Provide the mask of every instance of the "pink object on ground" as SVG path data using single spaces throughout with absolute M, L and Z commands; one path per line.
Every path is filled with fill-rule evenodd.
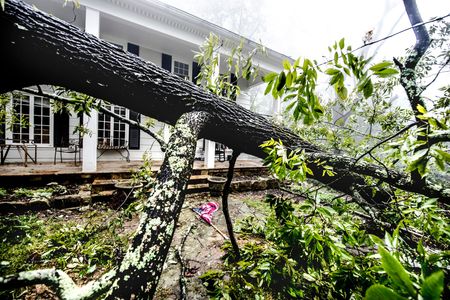
M 212 215 L 213 213 L 219 209 L 219 204 L 215 202 L 210 202 L 203 204 L 201 207 L 197 208 L 193 208 L 193 211 L 200 215 L 200 219 L 201 218 L 207 223 L 211 225 Z

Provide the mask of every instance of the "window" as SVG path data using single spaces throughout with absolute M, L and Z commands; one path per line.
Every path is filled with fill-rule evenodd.
M 37 144 L 50 144 L 50 138 L 51 134 L 50 129 L 51 125 L 50 120 L 51 115 L 50 110 L 50 104 L 49 99 L 41 97 L 18 94 L 13 94 L 12 107 L 16 117 L 12 126 L 12 143 L 19 143 L 33 141 Z
M 126 136 L 127 128 L 126 124 L 118 119 L 112 117 L 103 113 L 99 113 L 98 122 L 98 143 L 103 145 L 114 146 L 124 146 L 126 143 Z M 121 116 L 126 117 L 127 115 L 127 110 L 123 107 L 113 105 L 109 105 L 104 107 L 105 108 Z
M 174 61 L 174 71 L 173 73 L 185 79 L 189 80 L 189 65 L 178 61 Z
M 50 144 L 50 104 L 48 99 L 40 97 L 34 97 L 34 123 L 33 121 L 34 129 L 34 136 L 33 138 L 35 143 L 40 144 Z

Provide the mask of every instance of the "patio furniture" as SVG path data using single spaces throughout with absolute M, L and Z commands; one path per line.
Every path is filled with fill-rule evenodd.
M 107 141 L 102 142 L 104 143 L 98 143 L 97 145 L 97 149 L 101 151 L 100 155 L 96 158 L 100 158 L 106 151 L 115 151 L 119 153 L 122 157 L 126 159 L 127 162 L 130 162 L 130 153 L 128 147 L 128 143 L 126 142 L 122 145 L 112 145 Z
M 226 146 L 224 144 L 216 143 L 215 146 L 215 154 L 218 155 L 218 161 L 220 162 L 224 162 L 226 160 L 225 149 L 226 151 Z
M 25 152 L 23 158 L 24 162 L 24 166 L 27 167 L 28 157 L 35 165 L 37 162 L 37 145 L 31 140 L 19 140 L 6 138 L 4 139 L 0 139 L 0 151 L 1 157 L 0 155 L 1 160 L 0 161 L 1 165 L 3 165 L 11 148 L 16 148 L 18 152 L 20 157 L 22 158 L 21 151 Z M 29 152 L 29 146 L 34 150 L 34 159 Z M 5 143 L 9 141 L 12 143 Z
M 60 145 L 55 146 L 54 159 L 54 164 L 56 164 L 56 160 L 57 154 L 58 152 L 60 157 L 60 162 L 63 162 L 63 153 L 72 154 L 74 154 L 74 159 L 75 167 L 77 164 L 77 154 L 78 156 L 78 162 L 81 162 L 81 155 L 80 140 L 78 139 L 69 139 L 68 141 L 64 140 L 61 140 Z

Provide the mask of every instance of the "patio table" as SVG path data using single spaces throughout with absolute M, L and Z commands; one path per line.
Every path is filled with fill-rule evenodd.
M 24 166 L 26 167 L 28 162 L 28 158 L 30 158 L 33 163 L 36 164 L 37 162 L 37 145 L 32 141 L 21 141 L 20 143 L 16 143 L 15 140 L 11 139 L 4 139 L 0 140 L 0 149 L 1 159 L 0 161 L 1 165 L 4 165 L 6 159 L 11 148 L 11 147 L 16 148 L 19 153 L 22 159 L 21 150 L 24 154 L 23 158 L 24 162 Z M 29 152 L 29 147 L 30 147 L 35 150 L 34 151 L 34 159 L 33 157 Z M 12 141 L 12 143 L 6 143 L 6 141 Z

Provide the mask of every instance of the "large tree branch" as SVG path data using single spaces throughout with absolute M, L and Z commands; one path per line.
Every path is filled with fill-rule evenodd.
M 364 162 L 357 162 L 355 159 L 344 156 L 336 155 L 330 155 L 318 152 L 307 154 L 309 160 L 314 161 L 318 160 L 327 165 L 334 166 L 332 167 L 338 169 L 342 172 L 345 171 L 349 173 L 356 173 L 362 175 L 366 175 L 380 180 L 400 189 L 433 197 L 440 198 L 441 201 L 448 204 L 450 203 L 450 189 L 446 186 L 440 186 L 423 181 L 415 181 L 410 175 L 391 169 L 386 170 L 386 168 Z
M 93 299 L 107 291 L 106 299 L 129 299 L 134 297 L 138 299 L 151 298 L 155 292 L 170 245 L 178 218 L 184 201 L 187 183 L 191 174 L 198 136 L 209 116 L 203 112 L 191 112 L 183 115 L 176 124 L 173 133 L 170 138 L 164 161 L 156 179 L 156 183 L 146 203 L 135 235 L 119 266 L 107 273 L 101 278 L 82 287 L 76 286 L 67 274 L 59 270 L 50 269 L 24 272 L 0 278 L 0 289 L 11 289 L 40 283 L 47 284 L 55 289 L 62 299 Z
M 11 275 L 3 277 L 0 277 L 0 290 L 15 289 L 36 284 L 45 284 L 52 288 L 62 300 L 74 300 L 95 299 L 102 294 L 103 294 L 111 287 L 112 283 L 111 279 L 116 274 L 114 269 L 106 273 L 100 278 L 81 287 L 77 286 L 70 277 L 64 271 L 53 269 L 43 269 L 41 270 L 37 270 L 20 272 L 16 275 Z
M 113 279 L 113 285 L 105 299 L 128 299 L 132 294 L 138 299 L 151 298 L 155 292 L 165 259 L 167 255 L 178 218 L 183 204 L 188 180 L 191 174 L 198 136 L 207 120 L 207 114 L 203 112 L 194 112 L 183 115 L 177 123 L 169 141 L 163 164 L 156 179 L 156 183 L 150 196 L 146 203 L 136 234 L 133 238 L 130 246 L 118 268 L 117 274 Z
M 0 12 L 0 27 L 3 31 L 0 37 L 0 47 L 5 57 L 15 64 L 6 64 L 0 74 L 0 93 L 33 85 L 42 84 L 61 86 L 121 105 L 145 115 L 173 125 L 183 113 L 195 111 L 206 111 L 210 116 L 208 123 L 201 133 L 202 137 L 222 143 L 233 149 L 263 158 L 266 156 L 259 145 L 270 139 L 280 140 L 289 148 L 301 148 L 310 153 L 320 153 L 327 155 L 317 147 L 301 139 L 291 131 L 271 123 L 264 117 L 248 110 L 231 101 L 216 96 L 185 80 L 122 50 L 111 44 L 83 32 L 75 27 L 42 12 L 38 11 L 18 0 L 8 0 L 4 12 Z M 312 164 L 313 178 L 337 190 L 351 194 L 350 188 L 352 184 L 364 185 L 364 178 L 355 173 L 350 173 L 338 163 L 333 167 L 337 175 L 333 179 L 321 176 L 322 170 L 320 166 Z M 367 191 L 360 194 L 371 197 L 372 192 Z M 385 197 L 378 193 L 377 197 L 386 201 Z M 410 190 L 410 186 L 405 186 L 400 189 Z
M 412 109 L 416 115 L 416 121 L 421 122 L 421 120 L 417 117 L 420 113 L 417 109 L 418 104 L 425 107 L 424 103 L 420 96 L 423 89 L 419 85 L 416 78 L 415 68 L 422 57 L 428 48 L 431 42 L 428 32 L 424 24 L 415 0 L 403 0 L 405 9 L 413 29 L 416 38 L 416 42 L 411 52 L 406 58 L 405 63 L 401 64 L 398 60 L 394 59 L 401 72 L 400 79 L 401 84 L 405 90 Z M 415 26 L 417 24 L 421 24 L 423 25 Z

